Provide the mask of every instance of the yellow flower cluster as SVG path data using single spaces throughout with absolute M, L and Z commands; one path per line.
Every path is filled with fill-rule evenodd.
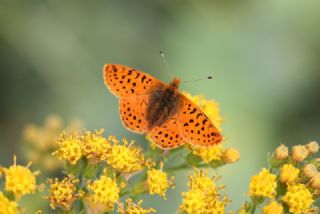
M 0 214 L 17 214 L 19 213 L 18 206 L 17 202 L 13 201 L 11 201 L 3 194 L 4 193 L 0 191 Z
M 218 189 L 215 183 L 216 178 L 212 178 L 208 177 L 208 171 L 198 171 L 196 170 L 193 176 L 189 177 L 188 187 L 189 185 L 189 191 L 182 193 L 183 201 L 179 209 L 187 213 L 198 214 L 206 213 L 209 214 L 221 214 L 225 213 L 225 208 L 229 201 L 226 197 L 219 199 Z
M 101 130 L 94 133 L 92 133 L 88 131 L 82 136 L 81 135 L 82 147 L 82 152 L 85 157 L 93 164 L 98 163 L 107 159 L 107 154 L 109 153 L 111 146 L 109 142 L 102 136 L 103 130 L 102 128 Z
M 303 184 L 296 184 L 288 186 L 288 189 L 284 197 L 282 198 L 283 202 L 287 204 L 291 213 L 308 213 L 309 210 L 310 212 L 314 199 L 313 201 L 312 195 L 305 185 Z
M 312 141 L 305 145 L 293 146 L 290 157 L 289 158 L 288 151 L 289 149 L 283 145 L 282 145 L 277 148 L 272 160 L 271 161 L 277 165 L 281 164 L 280 165 L 280 182 L 288 184 L 293 184 L 301 182 L 306 184 L 312 188 L 316 193 L 320 193 L 320 173 L 317 168 L 318 164 L 316 159 L 310 159 L 311 156 L 319 151 L 319 146 L 316 141 Z M 286 152 L 280 152 L 284 150 Z
M 90 192 L 86 198 L 86 199 L 90 205 L 90 207 L 99 207 L 99 211 L 100 210 L 104 212 L 110 211 L 114 209 L 114 205 L 119 199 L 120 188 L 118 186 L 115 179 L 111 179 L 111 178 L 105 175 L 103 175 L 97 180 L 93 181 L 93 182 L 88 184 L 87 186 Z
M 69 133 L 63 132 L 58 140 L 59 149 L 52 154 L 55 155 L 60 159 L 66 161 L 74 166 L 83 156 L 88 159 L 89 163 L 94 164 L 98 163 L 102 161 L 107 160 L 106 159 L 111 147 L 110 142 L 102 136 L 103 129 L 100 130 L 93 133 L 88 131 L 84 133 L 77 132 L 73 132 Z
M 126 201 L 126 207 L 121 203 L 120 202 L 118 212 L 121 214 L 147 214 L 156 212 L 156 210 L 152 208 L 146 209 L 141 207 L 141 205 L 143 202 L 141 199 L 138 203 L 138 204 L 133 203 L 132 199 L 130 198 L 129 197 Z
M 280 181 L 283 183 L 289 184 L 295 182 L 298 178 L 298 177 L 300 170 L 292 165 L 293 164 L 284 164 L 280 169 Z
M 313 203 L 320 197 L 320 173 L 317 168 L 320 166 L 316 158 L 311 156 L 319 151 L 319 145 L 314 141 L 304 145 L 293 146 L 291 152 L 289 152 L 289 148 L 284 145 L 281 145 L 276 149 L 269 162 L 273 175 L 268 169 L 263 169 L 259 174 L 252 177 L 251 179 L 249 195 L 259 197 L 257 198 L 252 198 L 253 207 L 264 202 L 264 199 L 269 198 L 273 198 L 267 205 L 263 207 L 263 213 L 266 214 L 281 214 L 285 213 L 285 208 L 288 208 L 289 212 L 295 214 L 310 213 L 317 213 L 318 209 Z M 249 209 L 245 211 L 253 212 Z M 280 185 L 277 187 L 277 182 Z
M 217 145 L 207 148 L 195 147 L 190 145 L 187 146 L 190 147 L 193 154 L 199 156 L 205 163 L 209 163 L 214 160 L 220 160 L 222 157 L 223 156 L 222 147 L 221 145 Z
M 43 185 L 37 185 L 36 180 L 36 176 L 39 175 L 39 171 L 34 172 L 30 170 L 31 162 L 26 166 L 17 165 L 16 160 L 16 156 L 13 157 L 14 161 L 13 165 L 9 166 L 8 168 L 4 167 L 0 167 L 0 178 L 5 178 L 4 186 L 0 186 L 5 188 L 0 190 L 0 214 L 17 214 L 23 212 L 24 208 L 19 206 L 19 202 L 22 197 L 28 195 L 35 193 L 37 191 L 42 190 Z
M 276 192 L 277 183 L 276 180 L 276 175 L 273 174 L 269 172 L 270 171 L 264 168 L 260 173 L 256 175 L 251 178 L 249 194 L 250 196 L 265 197 L 272 198 L 275 196 Z
M 263 214 L 283 214 L 284 212 L 283 206 L 275 201 L 271 201 L 268 205 L 263 208 Z
M 147 184 L 150 195 L 157 194 L 161 196 L 166 199 L 166 192 L 169 187 L 173 187 L 174 186 L 173 179 L 174 181 L 174 177 L 173 177 L 170 179 L 168 179 L 168 177 L 167 173 L 162 171 L 163 164 L 161 162 L 160 169 L 161 170 L 155 169 L 153 168 L 148 170 L 147 175 Z
M 81 138 L 78 132 L 72 133 L 64 133 L 66 132 L 62 133 L 58 141 L 59 147 L 59 149 L 52 154 L 58 156 L 59 159 L 66 161 L 71 164 L 74 165 L 82 158 L 82 147 Z
M 102 136 L 103 129 L 94 133 L 88 131 L 83 134 L 78 132 L 70 133 L 63 133 L 58 141 L 59 147 L 53 154 L 73 165 L 77 164 L 78 161 L 83 157 L 84 157 L 88 160 L 89 164 L 96 164 L 105 161 L 116 170 L 123 173 L 132 173 L 140 170 L 144 167 L 146 163 L 144 157 L 142 153 L 141 148 L 133 146 L 133 142 L 131 142 L 129 146 L 127 139 L 123 139 L 123 144 L 120 144 L 118 140 L 115 137 L 111 136 L 107 139 Z
M 59 116 L 55 115 L 49 115 L 42 126 L 38 126 L 34 124 L 29 124 L 25 126 L 24 131 L 24 140 L 25 144 L 23 145 L 25 150 L 24 154 L 28 160 L 31 160 L 35 166 L 45 172 L 53 172 L 62 167 L 64 162 L 58 161 L 50 154 L 57 149 L 58 145 L 56 144 L 56 140 L 60 134 L 63 129 L 68 132 L 73 130 L 82 129 L 82 123 L 78 120 L 73 120 L 68 123 L 65 127 L 62 120 Z
M 26 166 L 21 166 L 16 164 L 16 156 L 14 156 L 14 164 L 8 168 L 1 167 L 0 172 L 2 171 L 5 175 L 6 180 L 5 185 L 5 190 L 13 193 L 17 200 L 19 200 L 21 196 L 23 196 L 29 194 L 34 193 L 37 187 L 36 182 L 36 175 L 38 175 L 40 171 L 33 172 L 29 169 L 31 162 Z
M 62 210 L 67 211 L 71 208 L 74 201 L 79 198 L 82 197 L 83 193 L 81 191 L 77 191 L 77 185 L 79 182 L 79 180 L 75 178 L 71 175 L 68 176 L 61 181 L 60 182 L 58 178 L 55 178 L 55 180 L 49 179 L 49 182 L 48 180 L 50 187 L 49 189 L 50 195 L 46 198 L 50 200 L 50 206 L 53 210 L 57 207 L 61 208 Z
M 127 139 L 123 139 L 123 143 L 121 146 L 118 141 L 114 140 L 114 144 L 111 149 L 110 153 L 107 156 L 107 163 L 111 166 L 116 170 L 123 173 L 132 173 L 140 170 L 144 167 L 146 163 L 144 159 L 144 157 L 142 153 L 141 148 L 133 146 L 133 142 L 131 142 L 129 146 Z

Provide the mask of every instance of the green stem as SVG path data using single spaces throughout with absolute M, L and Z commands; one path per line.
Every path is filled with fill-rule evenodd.
M 254 214 L 256 210 L 256 206 L 257 205 L 253 204 L 250 210 L 250 214 Z
M 174 171 L 178 170 L 189 169 L 193 167 L 187 164 L 185 163 L 177 166 L 175 166 L 165 169 L 167 171 Z M 208 167 L 208 164 L 199 164 L 195 166 L 194 167 L 199 168 L 204 168 Z

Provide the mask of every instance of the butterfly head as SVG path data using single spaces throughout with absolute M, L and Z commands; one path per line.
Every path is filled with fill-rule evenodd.
M 170 88 L 174 89 L 178 89 L 181 81 L 179 78 L 175 78 L 169 83 L 170 87 Z

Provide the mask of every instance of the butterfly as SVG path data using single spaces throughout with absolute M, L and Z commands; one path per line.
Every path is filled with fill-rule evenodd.
M 175 78 L 168 84 L 165 83 L 141 71 L 119 64 L 106 64 L 103 69 L 104 79 L 105 84 L 110 91 L 119 99 L 119 112 L 124 126 L 130 130 L 137 133 L 146 134 L 162 149 L 171 149 L 176 148 L 182 145 L 186 142 L 194 146 L 201 147 L 209 147 L 218 144 L 222 141 L 222 136 L 214 125 L 201 109 L 179 91 L 179 87 L 180 79 Z

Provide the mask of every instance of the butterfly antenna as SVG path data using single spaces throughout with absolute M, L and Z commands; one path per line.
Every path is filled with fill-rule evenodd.
M 168 75 L 172 76 L 171 71 L 170 73 L 169 65 L 166 59 L 166 58 L 164 53 L 161 49 L 160 52 L 159 52 L 163 60 L 165 65 L 166 65 L 166 71 L 170 74 Z
M 182 81 L 182 83 L 195 82 L 208 79 L 213 79 L 212 76 L 209 76 L 205 77 L 193 80 L 186 81 Z

